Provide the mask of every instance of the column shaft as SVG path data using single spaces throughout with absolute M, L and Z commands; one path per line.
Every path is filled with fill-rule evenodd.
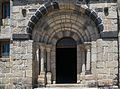
M 86 66 L 86 70 L 89 71 L 90 71 L 90 59 L 91 61 L 90 49 L 87 49 L 87 55 Z
M 44 48 L 41 48 L 41 72 L 45 72 L 44 69 L 44 63 L 45 59 L 43 58 L 45 58 L 45 54 L 43 53 L 45 53 Z
M 81 53 L 82 59 L 82 74 L 85 74 L 85 51 L 84 49 Z
M 39 75 L 40 74 L 40 70 L 39 72 L 40 69 L 40 67 L 39 63 L 40 59 L 38 58 L 40 58 L 39 49 L 37 49 L 36 53 L 37 63 L 37 67 L 38 71 L 37 69 Z
M 51 62 L 50 64 L 51 60 L 50 62 L 51 58 L 50 59 L 51 56 L 50 51 L 51 50 L 47 51 L 47 71 L 50 72 L 51 70 Z

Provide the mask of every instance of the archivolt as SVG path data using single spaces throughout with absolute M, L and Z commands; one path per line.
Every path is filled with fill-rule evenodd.
M 60 7 L 59 3 L 55 2 L 49 2 L 44 4 L 36 11 L 36 12 L 31 18 L 28 24 L 27 29 L 27 33 L 30 34 L 31 37 L 33 33 L 33 29 L 37 29 L 38 30 L 35 31 L 39 33 L 40 39 L 39 37 L 39 41 L 48 43 L 52 42 L 52 39 L 56 39 L 56 41 L 59 37 L 59 36 L 55 34 L 58 34 L 58 32 L 62 32 L 62 34 L 64 34 L 64 32 L 69 31 L 71 35 L 72 34 L 76 34 L 78 38 L 79 37 L 81 38 L 77 39 L 79 43 L 81 41 L 83 41 L 81 42 L 94 40 L 94 38 L 97 38 L 97 34 L 100 34 L 101 31 L 103 31 L 103 26 L 102 21 L 95 12 L 91 10 L 88 8 L 83 7 L 76 5 L 75 4 L 73 9 L 73 6 L 69 7 L 69 9 L 64 10 L 65 8 L 64 9 Z M 87 19 L 88 21 L 82 21 L 81 18 L 81 14 L 84 18 L 82 19 Z M 89 23 L 87 22 L 90 21 L 92 21 Z M 62 35 L 65 36 L 67 36 L 66 35 Z M 68 17 L 67 15 L 68 13 Z M 33 36 L 32 38 L 34 38 Z M 56 14 L 57 13 L 59 14 Z M 72 15 L 69 15 L 70 14 Z M 74 16 L 75 15 L 77 16 Z M 44 21 L 45 20 L 47 21 Z M 37 25 L 38 24 L 40 25 Z M 92 27 L 94 28 L 91 28 Z M 39 28 L 39 31 L 38 29 Z M 95 31 L 92 31 L 93 30 Z

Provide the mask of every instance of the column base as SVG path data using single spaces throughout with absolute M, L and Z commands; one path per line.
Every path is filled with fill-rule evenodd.
M 39 86 L 43 86 L 47 83 L 46 82 L 45 72 L 41 72 L 39 76 L 38 74 L 38 84 Z
M 77 84 L 80 84 L 80 74 L 77 74 Z
M 86 70 L 85 74 L 91 74 L 91 71 L 90 70 Z
M 51 80 L 52 82 L 51 78 L 52 76 L 51 72 L 48 72 L 47 75 L 47 84 L 51 84 L 52 83 Z
M 80 82 L 81 84 L 85 84 L 85 73 L 83 73 L 85 72 L 81 73 L 80 78 Z

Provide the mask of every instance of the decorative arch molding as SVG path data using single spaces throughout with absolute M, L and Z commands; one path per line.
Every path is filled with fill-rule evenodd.
M 51 35 L 51 36 L 48 41 L 48 43 L 52 43 L 52 44 L 56 45 L 56 44 L 58 40 L 63 38 L 66 37 L 70 37 L 76 41 L 77 43 L 77 44 L 81 42 L 82 42 L 80 38 L 82 38 L 79 36 L 82 36 L 78 34 L 73 30 L 74 31 L 64 30 L 65 31 L 58 30 L 58 31 L 52 34 Z M 62 35 L 60 35 L 61 32 Z M 70 33 L 67 33 L 68 32 Z M 59 36 L 58 37 L 58 35 L 59 35 Z
M 27 27 L 27 32 L 30 36 L 31 40 L 32 38 L 32 33 L 34 28 L 37 23 L 41 19 L 49 13 L 55 11 L 63 9 L 64 9 L 66 8 L 61 8 L 58 2 L 48 2 L 44 4 L 36 11 L 36 13 L 30 18 L 30 22 L 29 20 Z M 69 9 L 74 10 L 75 10 L 86 15 L 91 19 L 92 19 L 92 20 L 95 24 L 98 30 L 99 35 L 103 30 L 104 28 L 101 18 L 96 14 L 97 13 L 92 10 L 88 8 L 84 7 L 80 5 L 77 5 L 76 3 L 76 5 L 69 7 Z
M 65 48 L 74 47 L 74 49 L 77 45 L 76 41 L 74 39 L 70 37 L 64 37 L 60 39 L 59 39 L 56 44 L 56 48 L 62 48 L 60 47 Z

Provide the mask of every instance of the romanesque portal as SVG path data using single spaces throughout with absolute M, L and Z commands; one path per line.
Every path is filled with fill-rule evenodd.
M 33 70 L 35 73 L 34 75 L 36 76 L 34 81 L 38 82 L 38 84 L 49 84 L 53 83 L 57 84 L 68 83 L 80 83 L 84 81 L 79 78 L 83 78 L 80 76 L 85 76 L 85 74 L 89 74 L 93 75 L 91 69 L 91 68 L 93 64 L 91 64 L 92 62 L 91 58 L 92 50 L 94 47 L 92 49 L 92 42 L 96 41 L 100 37 L 100 33 L 103 29 L 103 26 L 102 21 L 97 15 L 94 11 L 92 11 L 84 6 L 82 7 L 78 5 L 74 5 L 70 4 L 69 7 L 64 8 L 60 7 L 58 3 L 54 2 L 53 3 L 53 4 L 48 3 L 44 6 L 39 9 L 41 11 L 37 11 L 34 17 L 33 15 L 30 22 L 29 20 L 27 31 L 30 35 L 34 42 L 33 48 L 35 53 L 34 58 L 36 60 L 34 63 Z M 39 19 L 39 20 L 36 19 L 40 18 Z
M 117 87 L 120 79 L 119 76 L 119 68 L 120 50 L 119 35 L 120 37 L 119 30 L 119 3 L 117 7 L 117 0 L 0 0 L 0 89 L 31 89 L 39 87 L 79 87 L 77 88 L 84 87 L 108 87 L 114 89 L 113 87 Z

